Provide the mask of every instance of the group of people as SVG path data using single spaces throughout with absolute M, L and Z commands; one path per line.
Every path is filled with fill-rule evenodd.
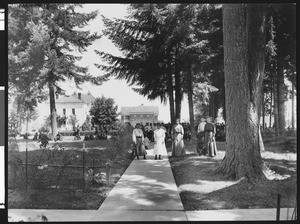
M 150 142 L 154 142 L 155 141 L 154 137 L 154 133 L 159 127 L 163 128 L 166 132 L 166 138 L 168 135 L 168 124 L 160 123 L 147 123 L 144 125 L 143 123 L 139 123 L 140 128 L 143 132 L 145 139 L 147 136 L 147 138 Z
M 198 126 L 197 131 L 198 142 L 197 147 L 199 155 L 204 155 L 208 156 L 213 157 L 217 155 L 217 150 L 215 138 L 216 132 L 216 128 L 212 121 L 212 117 L 205 118 L 201 118 L 201 122 Z M 143 131 L 140 123 L 137 123 L 134 130 L 133 129 L 132 137 L 134 144 L 133 154 L 138 160 L 140 155 L 145 159 L 147 159 L 146 155 L 147 155 L 146 149 L 149 147 L 150 141 L 144 130 Z M 186 154 L 184 142 L 184 134 L 185 132 L 183 127 L 180 123 L 180 119 L 176 119 L 176 124 L 172 127 L 171 131 L 172 143 L 172 156 L 182 156 Z M 167 131 L 165 127 L 161 124 L 157 122 L 156 127 L 153 131 L 154 148 L 153 150 L 154 160 L 161 159 L 161 153 L 166 150 L 165 140 Z
M 139 159 L 139 156 L 143 156 L 144 159 L 148 159 L 146 157 L 147 153 L 146 150 L 148 147 L 150 143 L 150 141 L 147 135 L 145 136 L 144 132 L 141 128 L 141 124 L 137 123 L 134 130 L 133 129 L 132 137 L 133 141 L 135 144 L 133 153 L 136 158 Z M 154 149 L 153 152 L 155 156 L 154 158 L 155 160 L 159 159 L 160 161 L 161 157 L 161 151 L 166 150 L 165 143 L 165 138 L 166 130 L 164 126 L 157 122 L 155 130 L 153 130 Z

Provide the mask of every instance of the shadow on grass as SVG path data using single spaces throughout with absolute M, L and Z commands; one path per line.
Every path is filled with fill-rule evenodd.
M 281 203 L 281 207 L 294 207 L 295 203 L 297 186 L 296 182 L 297 178 L 296 173 L 296 161 L 290 157 L 278 150 L 272 151 L 272 156 L 263 159 L 269 168 L 279 174 L 284 175 L 290 175 L 290 178 L 283 180 L 267 180 L 257 184 L 251 190 L 246 180 L 236 181 L 230 181 L 226 180 L 221 176 L 214 172 L 219 166 L 225 154 L 224 148 L 220 147 L 218 150 L 219 156 L 212 158 L 191 154 L 181 157 L 171 157 L 169 158 L 176 183 L 180 190 L 180 194 L 185 210 L 195 210 L 249 208 L 275 208 L 277 201 L 277 195 L 281 194 L 282 198 Z M 269 151 L 264 152 L 269 154 Z

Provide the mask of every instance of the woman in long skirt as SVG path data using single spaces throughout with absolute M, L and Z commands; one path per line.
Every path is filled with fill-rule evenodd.
M 160 123 L 158 123 L 157 126 L 157 130 L 154 131 L 154 139 L 155 143 L 153 153 L 155 155 L 154 159 L 157 160 L 157 156 L 160 156 L 158 157 L 159 161 L 161 158 L 161 153 L 165 151 L 166 151 L 165 142 L 165 131 L 162 127 Z
M 215 139 L 216 130 L 215 126 L 212 122 L 212 119 L 213 118 L 209 117 L 207 119 L 207 124 L 206 124 L 204 129 L 205 133 L 206 151 L 206 153 L 208 153 L 210 157 L 213 157 L 217 155 L 217 149 Z
M 137 122 L 135 129 L 133 130 L 132 137 L 134 144 L 135 142 L 134 154 L 137 158 L 138 159 L 139 159 L 139 155 L 144 156 L 144 159 L 147 159 L 146 156 L 147 153 L 146 153 L 143 142 L 144 141 L 144 137 L 143 132 L 141 129 L 141 125 L 138 123 Z
M 183 138 L 184 134 L 184 130 L 182 125 L 180 124 L 180 120 L 178 119 L 176 119 L 176 124 L 173 126 L 172 131 L 173 144 L 172 151 L 173 149 L 172 154 L 174 156 L 180 156 L 185 155 L 185 150 Z

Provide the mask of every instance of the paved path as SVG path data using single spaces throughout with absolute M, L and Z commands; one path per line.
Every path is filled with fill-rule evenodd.
M 143 160 L 141 156 L 139 160 L 135 159 L 127 169 L 98 210 L 94 212 L 94 214 L 89 221 L 187 221 L 187 220 L 179 194 L 167 156 L 167 151 L 162 152 L 162 160 L 153 160 L 153 150 L 147 150 L 147 154 L 148 160 Z

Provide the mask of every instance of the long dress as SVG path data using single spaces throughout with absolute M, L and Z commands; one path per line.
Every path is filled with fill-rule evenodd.
M 166 150 L 165 141 L 165 131 L 161 128 L 154 131 L 154 138 L 155 142 L 156 142 L 154 146 L 153 155 L 161 155 L 162 152 Z
M 215 134 L 216 130 L 214 124 L 210 123 L 207 123 L 205 126 L 204 131 L 205 129 L 205 141 L 206 145 L 205 150 L 206 148 L 206 155 L 208 152 L 209 156 L 211 156 L 212 157 L 217 155 L 217 149 L 215 139 Z
M 133 139 L 134 144 L 135 142 L 134 154 L 135 156 L 139 156 L 142 155 L 142 156 L 147 154 L 145 150 L 144 145 L 143 143 L 144 139 L 143 131 L 141 129 L 135 128 L 133 131 L 132 137 Z
M 172 131 L 173 140 L 172 155 L 175 156 L 180 156 L 185 155 L 185 150 L 183 138 L 184 134 L 184 130 L 182 125 L 178 124 L 177 124 L 173 126 Z

